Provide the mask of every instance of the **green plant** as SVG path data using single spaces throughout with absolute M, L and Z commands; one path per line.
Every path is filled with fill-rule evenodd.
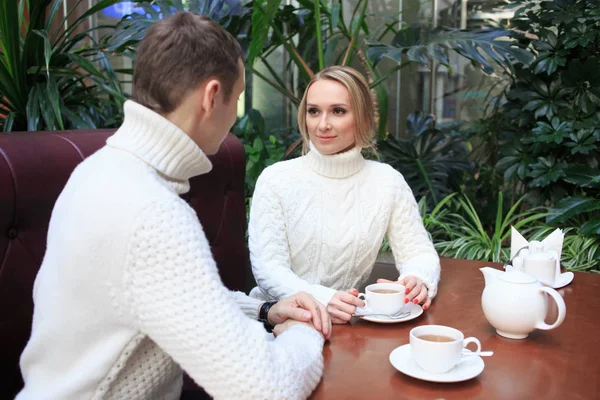
M 310 0 L 298 0 L 298 6 L 285 5 L 281 6 L 282 0 L 259 0 L 251 3 L 253 8 L 251 37 L 247 61 L 248 68 L 257 76 L 281 93 L 293 103 L 298 105 L 306 84 L 314 75 L 315 70 L 320 70 L 329 65 L 349 65 L 354 56 L 358 59 L 372 88 L 371 93 L 375 106 L 375 118 L 380 136 L 388 134 L 386 125 L 388 99 L 386 90 L 379 84 L 385 80 L 365 55 L 365 46 L 361 44 L 360 34 L 370 35 L 369 27 L 366 21 L 368 0 L 359 0 L 351 12 L 352 18 L 348 25 L 345 20 L 344 2 L 337 0 L 329 2 Z M 297 68 L 299 72 L 298 82 L 284 82 L 268 61 L 268 56 L 280 48 L 284 49 L 291 61 L 286 68 Z M 254 65 L 258 59 L 267 68 L 268 74 L 261 73 Z
M 465 195 L 459 198 L 456 204 L 456 209 L 445 217 L 442 225 L 448 239 L 434 243 L 441 256 L 456 258 L 482 260 L 494 262 L 504 262 L 508 260 L 509 250 L 507 246 L 510 235 L 510 227 L 513 226 L 518 230 L 534 222 L 544 218 L 549 214 L 541 208 L 530 208 L 520 213 L 516 212 L 524 198 L 520 199 L 504 214 L 502 193 L 499 193 L 495 222 L 490 228 L 486 229 L 472 203 Z
M 3 131 L 114 127 L 120 122 L 124 96 L 119 82 L 104 52 L 96 50 L 92 32 L 101 27 L 83 28 L 89 17 L 108 6 L 120 0 L 102 0 L 73 21 L 70 20 L 73 10 L 83 2 L 79 0 L 63 19 L 59 19 L 59 9 L 64 2 L 57 0 L 0 0 L 0 126 Z M 57 19 L 59 23 L 52 28 Z
M 457 193 L 454 193 L 447 196 L 443 199 L 428 213 L 427 199 L 425 196 L 421 197 L 418 203 L 419 212 L 422 218 L 424 227 L 428 234 L 430 239 L 435 242 L 444 238 L 446 229 L 444 219 L 445 221 L 446 216 L 450 211 L 448 204 Z M 387 236 L 384 236 L 379 252 L 383 253 L 391 251 L 391 250 Z
M 147 30 L 156 22 L 179 12 L 188 11 L 207 16 L 219 23 L 235 36 L 238 36 L 246 31 L 244 26 L 249 20 L 250 14 L 242 9 L 233 10 L 224 0 L 142 0 L 136 2 L 136 6 L 143 11 L 135 10 L 130 14 L 123 17 L 112 30 L 102 37 L 101 42 L 102 48 L 110 52 L 126 56 L 135 59 L 135 51 L 139 43 L 145 35 Z M 131 69 L 123 72 L 132 73 Z
M 526 65 L 532 60 L 531 54 L 521 48 L 514 41 L 498 40 L 502 38 L 515 37 L 514 33 L 501 28 L 491 28 L 473 31 L 461 30 L 445 27 L 440 27 L 433 29 L 427 26 L 413 24 L 398 31 L 389 45 L 376 41 L 369 41 L 369 56 L 378 61 L 385 57 L 400 63 L 397 68 L 402 68 L 402 63 L 413 62 L 429 65 L 433 60 L 446 67 L 450 72 L 454 72 L 448 57 L 449 51 L 453 51 L 470 60 L 474 66 L 487 74 L 492 74 L 495 70 L 493 62 L 511 69 L 514 59 Z
M 569 270 L 576 271 L 586 271 L 600 273 L 600 239 L 583 235 L 577 234 L 577 229 L 572 227 L 563 228 L 564 238 L 561 256 L 561 265 Z M 552 227 L 543 227 L 534 230 L 530 229 L 531 235 L 530 240 L 542 240 L 556 228 Z
M 283 136 L 281 131 L 266 132 L 265 123 L 263 118 L 259 111 L 251 109 L 248 113 L 238 120 L 231 131 L 241 139 L 244 144 L 246 159 L 246 187 L 245 194 L 247 198 L 251 197 L 255 187 L 256 182 L 259 176 L 265 168 L 283 159 L 285 155 L 285 150 L 295 138 L 293 135 L 285 134 Z
M 424 225 L 440 255 L 446 257 L 482 260 L 497 262 L 507 262 L 510 252 L 510 227 L 513 226 L 530 240 L 542 240 L 557 228 L 543 224 L 543 219 L 553 212 L 544 212 L 544 208 L 534 208 L 520 213 L 516 212 L 524 198 L 519 199 L 506 214 L 497 211 L 503 209 L 502 193 L 498 194 L 496 221 L 492 226 L 485 226 L 470 200 L 464 196 L 456 200 L 457 193 L 453 193 L 440 201 L 432 211 L 428 213 L 426 200 L 423 196 L 418 203 Z M 600 273 L 600 239 L 577 234 L 577 227 L 566 227 L 563 231 L 565 235 L 561 257 L 561 265 L 572 271 L 586 271 Z M 389 252 L 390 248 L 386 237 L 379 252 Z
M 247 63 L 254 73 L 298 105 L 307 80 L 314 76 L 314 69 L 320 70 L 325 66 L 335 64 L 349 65 L 355 56 L 360 62 L 371 88 L 376 110 L 376 121 L 380 138 L 387 136 L 387 91 L 380 85 L 396 72 L 414 62 L 430 65 L 434 59 L 451 70 L 447 55 L 448 51 L 454 51 L 473 62 L 475 66 L 487 73 L 493 72 L 492 65 L 485 57 L 510 68 L 513 57 L 525 63 L 531 59 L 530 54 L 520 49 L 512 42 L 497 40 L 501 37 L 512 36 L 512 32 L 499 29 L 472 32 L 441 28 L 432 31 L 429 27 L 415 25 L 398 27 L 400 20 L 388 16 L 388 22 L 373 30 L 369 28 L 367 11 L 369 0 L 359 0 L 351 13 L 352 19 L 346 24 L 343 1 L 299 0 L 299 7 L 281 6 L 281 0 L 259 0 L 253 2 L 252 35 Z M 285 49 L 293 64 L 300 71 L 301 83 L 295 86 L 283 81 L 269 64 L 266 57 L 281 46 Z M 389 70 L 382 71 L 378 65 L 379 61 L 387 56 L 398 63 Z M 269 72 L 269 76 L 263 75 L 252 66 L 257 58 L 262 61 Z M 388 33 L 395 35 L 390 46 L 383 42 Z M 294 43 L 293 37 L 298 37 L 298 44 Z M 339 47 L 347 49 L 340 52 Z
M 560 200 L 550 211 L 554 214 L 546 221 L 553 225 L 566 223 L 575 217 L 581 217 L 586 219 L 583 221 L 577 221 L 579 234 L 591 236 L 593 235 L 600 239 L 600 206 L 600 198 L 596 198 L 585 196 L 573 196 Z
M 391 135 L 385 140 L 380 140 L 378 146 L 382 160 L 401 172 L 409 185 L 417 197 L 426 196 L 431 199 L 433 205 L 438 204 L 443 197 L 454 191 L 460 190 L 460 185 L 464 180 L 464 175 L 473 168 L 467 157 L 469 150 L 465 138 L 452 129 L 443 130 L 436 128 L 433 116 L 416 112 L 408 116 L 405 137 L 399 138 Z
M 419 211 L 426 231 L 427 231 L 430 238 L 434 243 L 445 238 L 446 237 L 446 233 L 450 228 L 447 224 L 446 220 L 448 215 L 451 211 L 450 206 L 453 199 L 459 193 L 455 192 L 446 196 L 438 202 L 429 213 L 426 196 L 421 198 L 418 203 Z
M 600 235 L 600 218 L 595 211 L 600 209 L 600 57 L 600 5 L 597 1 L 579 0 L 526 1 L 513 2 L 517 9 L 511 24 L 517 29 L 528 32 L 520 40 L 523 45 L 527 45 L 535 56 L 530 68 L 517 65 L 506 95 L 506 101 L 500 112 L 506 115 L 505 124 L 498 129 L 503 130 L 502 157 L 496 165 L 504 171 L 504 181 L 513 183 L 513 190 L 528 195 L 528 201 L 551 206 L 551 214 L 546 222 L 560 225 L 577 216 L 584 217 L 578 233 L 586 235 Z

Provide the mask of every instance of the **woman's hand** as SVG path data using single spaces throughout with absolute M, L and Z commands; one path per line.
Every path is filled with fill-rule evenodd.
M 315 329 L 314 325 L 309 321 L 310 322 L 304 322 L 292 319 L 288 319 L 283 322 L 276 325 L 273 329 L 273 334 L 276 338 L 278 336 L 287 330 L 294 325 L 300 324 L 303 325 L 307 326 L 313 329 Z M 326 336 L 325 339 L 329 339 Z
M 423 311 L 430 307 L 431 303 L 431 299 L 428 295 L 428 290 L 427 288 L 420 279 L 413 276 L 405 276 L 402 280 L 396 281 L 392 281 L 385 279 L 378 279 L 376 283 L 394 283 L 403 285 L 406 287 L 406 291 L 405 304 L 411 301 L 416 304 L 423 304 Z
M 341 291 L 336 292 L 327 306 L 327 310 L 330 315 L 332 323 L 337 324 L 344 324 L 348 322 L 356 311 L 356 307 L 365 307 L 365 302 L 357 297 L 358 293 L 357 289 L 352 289 L 347 292 Z

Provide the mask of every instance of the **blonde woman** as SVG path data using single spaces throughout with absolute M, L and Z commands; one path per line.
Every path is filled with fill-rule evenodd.
M 407 286 L 405 302 L 421 303 L 426 310 L 436 293 L 440 272 L 439 258 L 424 228 L 414 196 L 400 173 L 386 164 L 363 159 L 362 150 L 374 146 L 374 111 L 367 83 L 359 72 L 349 67 L 333 66 L 318 73 L 308 85 L 298 111 L 298 122 L 304 143 L 305 156 L 275 164 L 265 170 L 258 179 L 250 213 L 249 243 L 253 272 L 258 285 L 250 295 L 265 300 L 275 300 L 302 290 L 309 292 L 326 306 L 334 323 L 346 323 L 364 302 L 357 298 L 357 288 L 369 277 L 384 236 L 388 237 L 400 275 L 397 282 Z

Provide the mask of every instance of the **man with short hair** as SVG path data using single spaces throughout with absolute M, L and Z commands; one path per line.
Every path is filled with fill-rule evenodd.
M 33 289 L 35 306 L 31 337 L 20 359 L 25 386 L 16 399 L 180 399 L 183 369 L 214 398 L 246 399 L 269 398 L 306 398 L 320 381 L 323 369 L 322 346 L 331 329 L 328 313 L 309 294 L 301 293 L 274 304 L 264 304 L 239 293 L 230 293 L 222 284 L 205 235 L 195 213 L 179 196 L 189 190 L 189 178 L 210 171 L 211 163 L 206 155 L 215 154 L 236 119 L 236 100 L 244 89 L 242 51 L 233 37 L 209 18 L 183 12 L 152 26 L 138 48 L 132 101 L 125 102 L 125 121 L 104 147 L 77 166 L 55 205 L 49 226 L 47 250 Z M 276 340 L 269 340 L 262 325 L 257 320 L 259 316 L 275 326 Z

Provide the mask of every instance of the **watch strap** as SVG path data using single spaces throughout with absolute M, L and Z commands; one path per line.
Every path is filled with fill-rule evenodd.
M 265 322 L 268 323 L 268 313 L 272 306 L 276 304 L 278 302 L 276 301 L 269 301 L 262 304 L 259 310 L 258 320 L 261 322 Z

